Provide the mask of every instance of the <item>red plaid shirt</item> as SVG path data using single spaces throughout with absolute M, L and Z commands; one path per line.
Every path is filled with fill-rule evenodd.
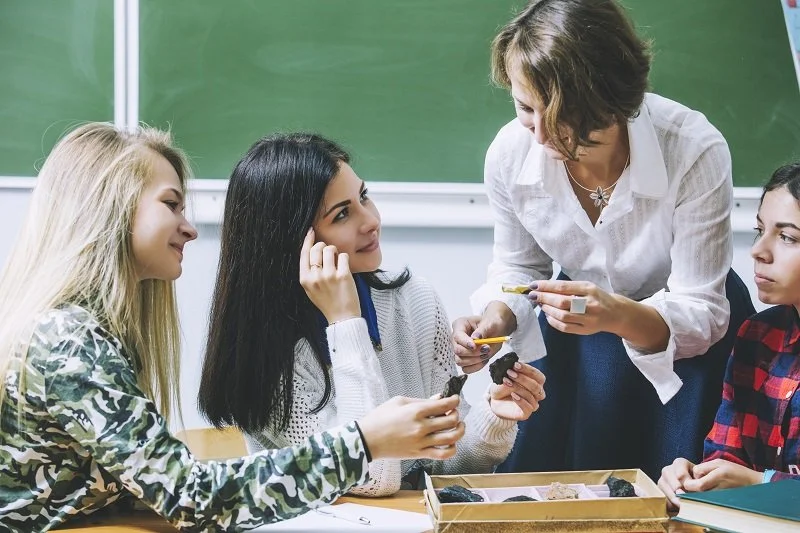
M 720 458 L 760 471 L 768 469 L 776 470 L 773 481 L 789 478 L 800 479 L 800 396 L 797 392 L 800 383 L 800 321 L 794 306 L 776 306 L 755 315 L 742 324 L 726 372 L 721 404 L 714 424 L 705 441 L 704 461 Z

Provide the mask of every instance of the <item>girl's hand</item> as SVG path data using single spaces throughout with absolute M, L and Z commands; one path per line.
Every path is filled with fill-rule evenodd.
M 763 473 L 733 462 L 721 459 L 714 460 L 695 465 L 692 471 L 692 479 L 685 480 L 684 489 L 688 492 L 699 492 L 707 490 L 740 487 L 762 483 Z
M 309 228 L 301 249 L 299 263 L 299 281 L 311 301 L 323 314 L 330 324 L 331 323 L 361 316 L 360 305 L 354 280 L 349 268 L 349 256 L 345 253 L 338 254 L 336 247 L 327 245 L 323 242 L 314 243 L 314 230 Z
M 544 387 L 545 375 L 537 369 L 529 365 L 517 362 L 513 369 L 509 369 L 502 385 L 492 385 L 490 389 L 490 408 L 496 416 L 503 419 L 519 421 L 528 419 L 530 415 L 538 409 L 540 403 L 545 397 Z
M 566 333 L 588 335 L 600 332 L 610 332 L 615 333 L 620 316 L 617 297 L 606 292 L 590 282 L 574 281 L 544 280 L 531 285 L 533 290 L 527 295 L 532 301 L 539 305 L 546 316 L 548 322 L 553 328 Z M 585 313 L 578 313 L 570 311 L 573 296 L 585 298 Z
M 667 498 L 667 510 L 674 511 L 680 508 L 680 499 L 677 495 L 685 491 L 684 485 L 687 481 L 692 479 L 692 469 L 696 466 L 685 458 L 676 458 L 673 463 L 663 468 L 661 477 L 658 482 L 658 486 Z
M 491 358 L 501 348 L 502 344 L 498 344 L 477 346 L 473 341 L 474 339 L 504 336 L 508 335 L 516 329 L 516 318 L 508 306 L 501 302 L 495 301 L 489 304 L 482 316 L 470 316 L 457 319 L 453 324 L 453 334 L 452 338 L 456 364 L 467 374 L 475 372 L 484 367 Z
M 357 422 L 374 460 L 387 458 L 406 459 L 427 458 L 443 460 L 452 457 L 456 451 L 455 443 L 464 435 L 465 427 L 459 420 L 458 406 L 461 399 L 457 394 L 443 399 L 434 398 L 426 400 L 402 397 L 395 397 L 385 402 L 368 413 Z

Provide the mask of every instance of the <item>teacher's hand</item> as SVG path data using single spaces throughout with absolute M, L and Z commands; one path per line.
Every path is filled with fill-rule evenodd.
M 454 321 L 452 338 L 456 364 L 467 374 L 475 372 L 484 367 L 494 354 L 501 348 L 502 344 L 476 346 L 473 339 L 504 336 L 508 335 L 516 329 L 516 318 L 508 306 L 501 302 L 493 301 L 486 308 L 482 316 L 470 316 L 460 318 Z
M 553 328 L 566 333 L 588 335 L 600 332 L 616 332 L 621 313 L 619 308 L 620 304 L 618 296 L 610 294 L 590 282 L 574 281 L 544 280 L 531 285 L 536 287 L 528 294 L 528 298 L 540 306 L 548 322 Z M 570 311 L 573 296 L 585 298 L 585 313 L 579 313 Z

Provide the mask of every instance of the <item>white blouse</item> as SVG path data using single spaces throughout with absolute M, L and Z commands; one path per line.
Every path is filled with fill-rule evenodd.
M 554 260 L 571 280 L 588 281 L 611 293 L 620 294 L 655 308 L 671 330 L 666 351 L 655 353 L 643 352 L 623 340 L 631 361 L 652 384 L 664 404 L 675 395 L 683 383 L 673 371 L 673 360 L 704 354 L 727 330 L 730 312 L 724 285 L 732 260 L 732 240 L 730 220 L 732 201 L 731 157 L 726 141 L 701 113 L 654 94 L 647 94 L 639 115 L 628 123 L 631 160 L 594 227 L 571 187 L 562 163 L 547 157 L 530 132 L 515 119 L 502 128 L 487 151 L 484 179 L 495 222 L 493 260 L 489 267 L 487 283 L 472 295 L 473 310 L 480 314 L 492 299 L 507 303 L 516 316 L 518 327 L 510 344 L 527 361 L 546 355 L 533 304 L 524 296 L 501 293 L 501 283 L 525 284 L 552 276 Z

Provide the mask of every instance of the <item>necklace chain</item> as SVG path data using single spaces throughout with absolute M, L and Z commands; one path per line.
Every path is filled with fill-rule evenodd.
M 594 189 L 587 188 L 579 182 L 576 179 L 571 173 L 566 161 L 564 161 L 564 166 L 568 176 L 578 187 L 590 193 L 590 199 L 593 200 L 595 207 L 599 207 L 602 209 L 608 205 L 610 197 L 609 191 L 614 188 L 624 173 L 625 169 L 629 166 L 630 160 L 630 155 L 628 155 L 626 162 L 620 175 L 615 182 L 605 188 L 598 186 Z

